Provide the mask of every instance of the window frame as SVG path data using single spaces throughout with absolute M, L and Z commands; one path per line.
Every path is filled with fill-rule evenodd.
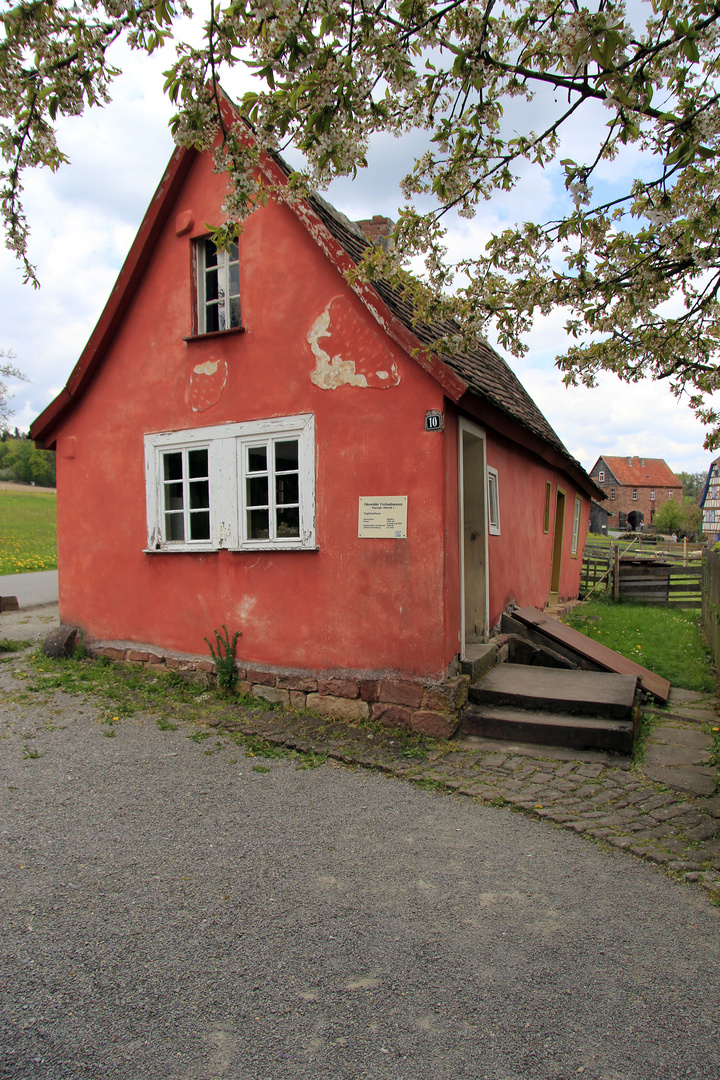
M 614 488 L 610 488 L 610 500 L 613 501 L 616 499 L 616 489 Z
M 571 545 L 571 558 L 578 559 L 580 526 L 582 507 L 582 501 L 581 497 L 576 495 L 575 499 L 574 508 L 572 532 Z
M 299 414 L 294 416 L 274 418 L 177 431 L 145 434 L 144 438 L 146 493 L 147 553 L 170 553 L 211 552 L 220 550 L 241 551 L 316 550 L 315 517 L 315 443 L 314 414 Z M 246 499 L 240 457 L 247 442 L 290 441 L 298 438 L 299 537 L 246 538 Z M 163 483 L 163 457 L 167 452 L 204 448 L 208 448 L 208 473 L 210 497 L 210 539 L 201 541 L 169 541 L 165 534 Z
M 208 268 L 206 262 L 206 243 L 214 243 L 208 234 L 194 240 L 194 253 L 196 305 L 195 318 L 197 336 L 238 332 L 244 329 L 242 322 L 242 295 L 240 287 L 240 258 L 238 241 L 234 241 L 233 245 L 237 252 L 237 258 L 229 258 L 232 251 L 216 251 L 218 262 L 218 277 L 222 273 L 225 290 L 223 309 L 226 326 L 208 330 L 207 323 L 207 313 L 209 304 L 219 309 L 220 305 L 206 299 L 206 285 Z M 237 264 L 238 289 L 236 293 L 230 293 L 230 266 Z M 240 304 L 239 320 L 236 325 L 232 325 L 231 301 L 236 298 Z
M 487 476 L 487 507 L 488 529 L 489 535 L 500 535 L 499 482 L 497 469 L 492 467 L 488 466 L 486 470 Z
M 550 527 L 552 492 L 552 483 L 546 480 L 545 503 L 543 525 L 543 533 L 548 535 Z
M 638 501 L 638 489 L 633 487 L 632 492 L 632 501 Z
M 673 501 L 674 497 L 674 492 L 671 490 L 669 490 L 668 495 L 668 501 Z
M 650 500 L 654 502 L 656 497 L 655 493 L 655 489 L 651 489 L 650 494 Z
M 600 483 L 604 483 L 605 481 L 605 474 L 604 470 L 600 469 L 598 473 L 598 482 Z

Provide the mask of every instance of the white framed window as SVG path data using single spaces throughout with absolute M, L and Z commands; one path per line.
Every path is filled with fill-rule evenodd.
M 638 497 L 638 493 L 637 489 L 633 489 L 632 492 L 632 497 L 633 501 L 637 501 Z
M 310 413 L 294 416 L 145 435 L 147 550 L 183 552 L 221 550 L 298 550 L 315 548 L 314 416 Z
M 605 474 L 604 470 L 599 470 L 598 475 L 598 482 L 602 484 L 605 480 Z
M 487 467 L 487 494 L 488 516 L 488 530 L 490 535 L 500 535 L 499 496 L 498 474 L 496 468 Z
M 219 251 L 213 241 L 206 237 L 197 241 L 197 272 L 198 334 L 212 333 L 241 327 L 240 287 L 239 280 L 239 252 L 237 242 L 233 242 L 226 251 Z
M 576 496 L 574 506 L 573 524 L 571 546 L 571 557 L 577 557 L 578 553 L 582 505 L 582 501 L 580 497 Z
M 674 494 L 672 490 L 670 490 L 668 494 L 668 500 L 671 501 L 673 500 Z
M 655 501 L 655 489 L 651 489 L 650 493 L 650 497 L 651 501 Z
M 616 489 L 611 487 L 610 492 L 610 497 L 611 501 L 615 500 L 616 496 Z

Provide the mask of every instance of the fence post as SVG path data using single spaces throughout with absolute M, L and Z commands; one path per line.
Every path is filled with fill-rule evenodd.
M 614 556 L 613 589 L 613 599 L 616 603 L 619 598 L 620 586 L 619 573 L 620 551 L 619 544 L 615 547 Z

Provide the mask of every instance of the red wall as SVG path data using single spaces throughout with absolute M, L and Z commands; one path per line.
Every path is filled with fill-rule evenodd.
M 487 430 L 487 463 L 498 470 L 501 534 L 488 536 L 488 558 L 490 575 L 489 618 L 491 627 L 497 622 L 508 603 L 514 600 L 521 606 L 534 606 L 542 609 L 549 601 L 556 493 L 559 485 L 566 495 L 563 548 L 559 595 L 561 599 L 576 598 L 579 590 L 582 553 L 590 513 L 590 500 L 583 496 L 577 559 L 570 556 L 575 496 L 579 494 L 566 475 L 502 437 Z M 552 484 L 549 533 L 543 533 L 547 481 Z
M 100 370 L 58 433 L 60 603 L 62 621 L 83 626 L 93 639 L 136 641 L 192 653 L 207 652 L 203 638 L 223 623 L 242 632 L 237 655 L 249 663 L 338 671 L 346 669 L 441 677 L 458 649 L 456 626 L 448 627 L 444 600 L 450 590 L 444 513 L 447 469 L 445 436 L 423 432 L 425 411 L 444 408 L 441 387 L 380 332 L 377 325 L 289 209 L 273 204 L 253 214 L 239 243 L 244 334 L 187 342 L 181 339 L 192 332 L 192 238 L 220 220 L 224 183 L 201 160 L 193 169 L 129 311 Z M 143 434 L 302 413 L 315 414 L 317 551 L 288 552 L 142 553 L 147 544 Z M 401 383 L 384 389 L 347 386 L 321 390 L 309 380 L 316 363 L 306 337 L 315 319 L 335 296 L 344 296 L 354 316 L 333 333 L 332 348 L 373 369 L 397 362 Z M 358 496 L 408 495 L 408 540 L 358 539 Z M 217 403 L 197 413 L 189 406 L 191 372 L 207 360 L 228 362 L 228 381 Z M 191 209 L 196 226 L 182 237 L 175 234 L 176 213 Z

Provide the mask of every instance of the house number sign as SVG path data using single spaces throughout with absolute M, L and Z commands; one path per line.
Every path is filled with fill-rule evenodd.
M 425 431 L 431 432 L 444 430 L 444 414 L 437 410 L 428 410 L 425 415 Z
M 359 508 L 358 533 L 359 538 L 388 538 L 407 539 L 407 495 L 397 497 L 359 497 Z

